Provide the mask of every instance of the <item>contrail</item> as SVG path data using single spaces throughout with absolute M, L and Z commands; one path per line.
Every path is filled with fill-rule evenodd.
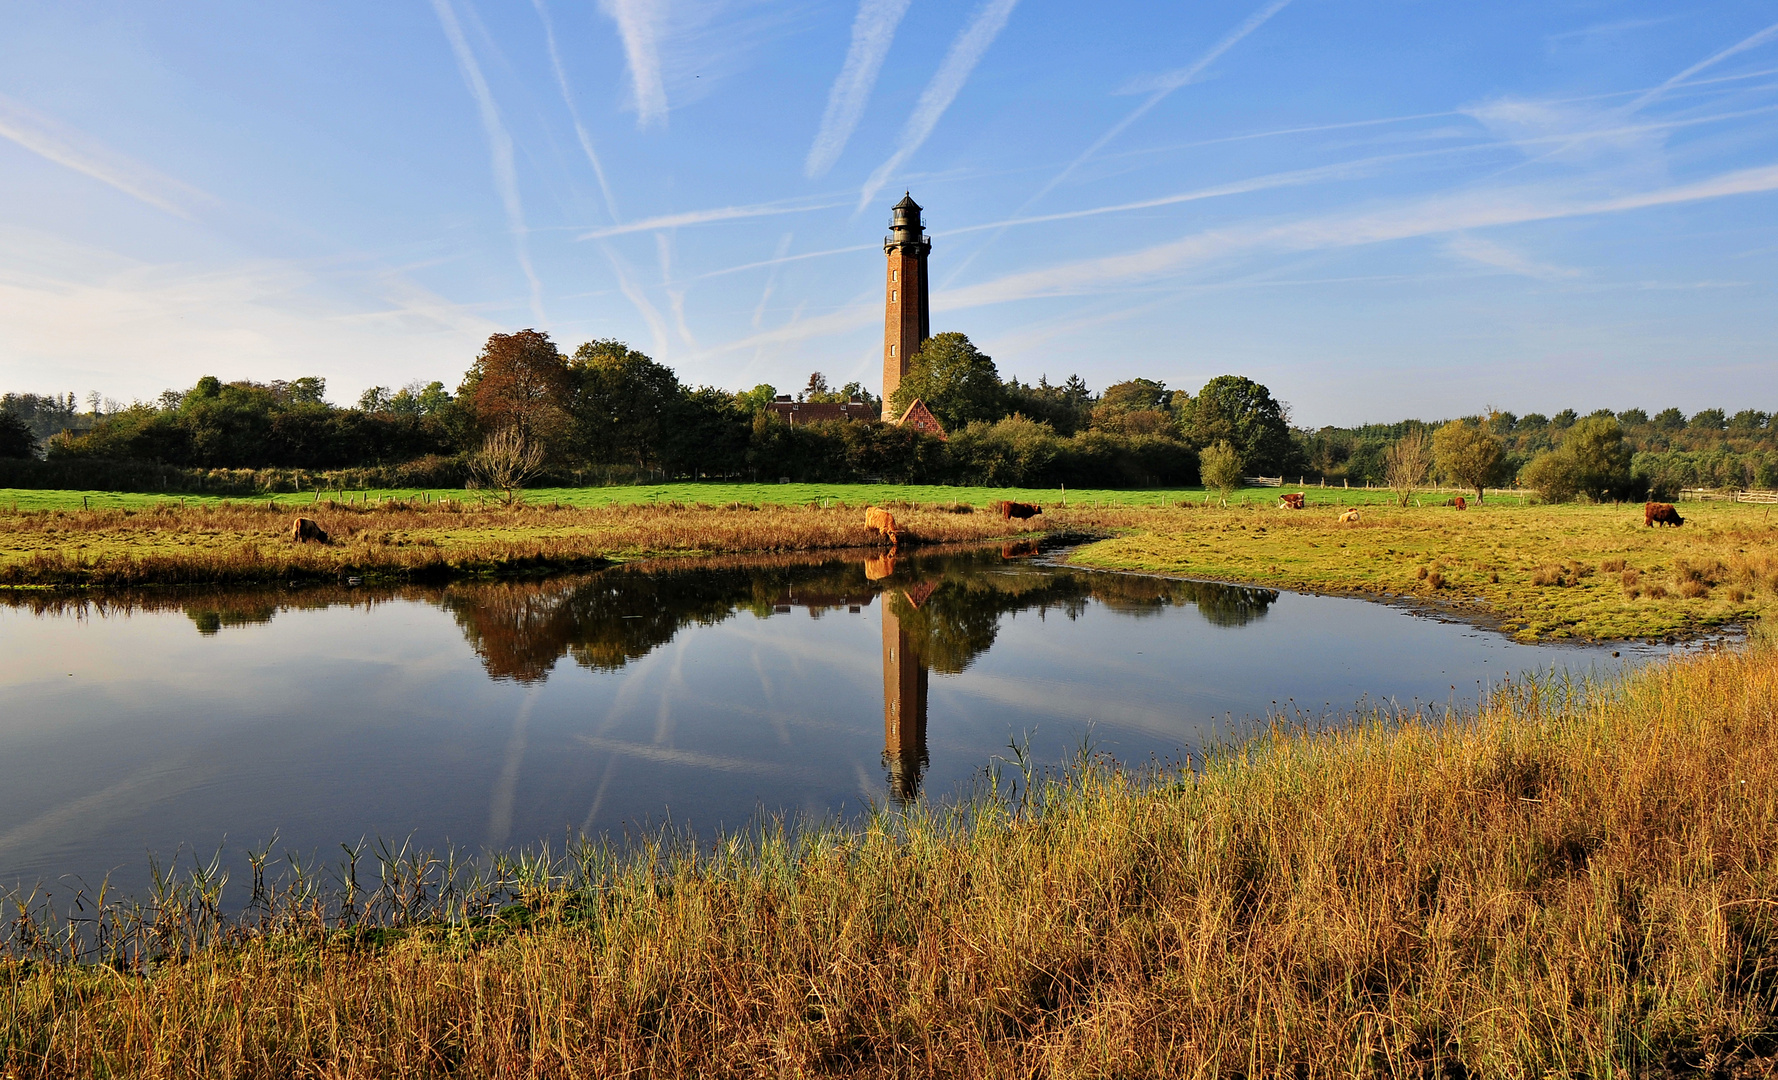
M 987 0 L 970 23 L 955 40 L 940 68 L 923 92 L 901 133 L 898 148 L 871 176 L 862 191 L 857 210 L 862 211 L 895 172 L 924 142 L 961 89 L 987 49 L 1008 21 L 1017 0 Z
M 488 145 L 495 182 L 504 206 L 509 228 L 513 235 L 517 257 L 530 288 L 532 313 L 540 325 L 547 322 L 543 310 L 541 285 L 531 263 L 526 242 L 527 231 L 514 168 L 512 143 L 487 84 L 461 29 L 450 0 L 433 0 L 433 6 L 455 54 L 462 75 L 477 104 Z
M 1661 96 L 1693 75 L 1712 66 L 1729 57 L 1760 45 L 1778 36 L 1778 22 L 1762 30 L 1686 69 L 1636 98 L 1625 107 L 1625 112 L 1633 112 Z
M 1291 0 L 1274 0 L 1257 11 L 1223 38 L 1192 64 L 1163 76 L 1153 93 L 1135 109 L 1116 124 L 1063 169 L 1021 207 L 1019 213 L 1045 196 L 1078 168 L 1144 115 L 1176 90 L 1192 81 L 1212 63 L 1267 21 L 1288 4 Z
M 0 95 L 0 136 L 52 162 L 81 173 L 158 209 L 189 220 L 191 214 L 171 196 L 169 190 L 207 200 L 208 195 L 107 149 L 88 137 L 4 95 Z
M 1067 165 L 1014 212 L 1014 216 L 1021 216 L 1124 131 L 1176 90 L 1193 80 L 1212 63 L 1288 5 L 1291 0 L 1271 0 L 1226 35 L 1193 63 L 1162 76 L 1151 95 Z M 997 232 L 961 262 L 947 275 L 946 284 L 958 277 L 979 254 L 1000 238 Z
M 578 240 L 597 240 L 619 235 L 692 225 L 798 213 L 831 208 L 841 203 L 788 205 L 766 204 L 726 207 L 659 216 L 590 231 L 580 235 Z
M 620 220 L 604 170 L 576 107 L 559 54 L 551 20 L 544 0 L 532 0 L 545 30 L 547 49 L 558 86 L 571 118 L 579 143 L 593 168 L 603 195 L 609 217 L 614 223 Z
M 601 7 L 616 23 L 623 42 L 631 74 L 638 115 L 638 126 L 645 128 L 658 121 L 665 122 L 668 108 L 659 54 L 658 27 L 663 12 L 661 0 L 601 0 Z
M 823 175 L 832 167 L 859 123 L 899 24 L 909 7 L 910 0 L 861 0 L 852 29 L 851 42 L 841 71 L 832 87 L 828 104 L 805 164 L 805 174 L 812 179 Z

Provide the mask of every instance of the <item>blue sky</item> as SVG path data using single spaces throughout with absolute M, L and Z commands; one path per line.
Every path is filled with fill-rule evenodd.
M 337 402 L 371 385 L 459 379 L 488 333 L 536 326 L 564 346 L 616 336 L 673 366 L 686 382 L 795 389 L 817 368 L 834 381 L 880 379 L 882 237 L 890 204 L 911 188 L 933 232 L 934 330 L 966 331 L 1009 374 L 1105 384 L 1141 374 L 1192 390 L 1219 373 L 1261 379 L 1308 425 L 1510 409 L 1778 407 L 1778 3 L 1257 0 L 1105 4 L 907 0 L 434 0 L 289 5 L 59 1 L 8 4 L 0 23 L 0 389 L 148 398 L 212 372 L 225 378 L 324 375 Z

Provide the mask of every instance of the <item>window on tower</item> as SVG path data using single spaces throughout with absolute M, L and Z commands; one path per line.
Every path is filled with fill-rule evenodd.
M 894 281 L 898 280 L 898 270 L 891 270 L 891 280 Z
M 897 299 L 897 291 L 892 289 L 890 298 L 891 302 L 895 302 Z

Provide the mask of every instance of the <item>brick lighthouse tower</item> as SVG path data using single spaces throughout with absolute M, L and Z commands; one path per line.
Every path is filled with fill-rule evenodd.
M 891 401 L 908 370 L 909 358 L 931 334 L 927 266 L 927 257 L 931 247 L 930 238 L 924 234 L 921 218 L 922 208 L 904 193 L 904 198 L 894 206 L 890 233 L 885 239 L 884 248 L 887 258 L 886 304 L 882 420 L 894 423 L 902 418 L 892 413 Z

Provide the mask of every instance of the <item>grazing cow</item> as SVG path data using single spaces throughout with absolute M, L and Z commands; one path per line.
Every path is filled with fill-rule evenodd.
M 1673 505 L 1669 504 L 1649 502 L 1645 506 L 1645 527 L 1659 524 L 1663 526 L 1670 525 L 1677 527 L 1683 525 L 1684 521 Z
M 1352 508 L 1343 512 L 1338 519 L 1342 523 L 1357 523 L 1361 521 L 1360 511 L 1356 508 Z
M 307 542 L 312 541 L 325 544 L 331 542 L 328 533 L 321 528 L 316 521 L 298 516 L 293 523 L 290 533 L 290 539 L 294 542 Z
M 995 505 L 1004 520 L 1018 519 L 1022 520 L 1037 516 L 1043 512 L 1040 505 L 1009 501 L 1001 501 Z
M 1466 510 L 1467 506 L 1465 498 L 1460 495 L 1454 498 L 1450 504 L 1458 510 Z
M 1302 510 L 1305 506 L 1305 492 L 1280 494 L 1279 509 Z
M 893 517 L 889 512 L 875 507 L 867 507 L 865 513 L 865 523 L 867 528 L 875 529 L 880 535 L 888 539 L 891 547 L 898 546 L 899 530 Z

